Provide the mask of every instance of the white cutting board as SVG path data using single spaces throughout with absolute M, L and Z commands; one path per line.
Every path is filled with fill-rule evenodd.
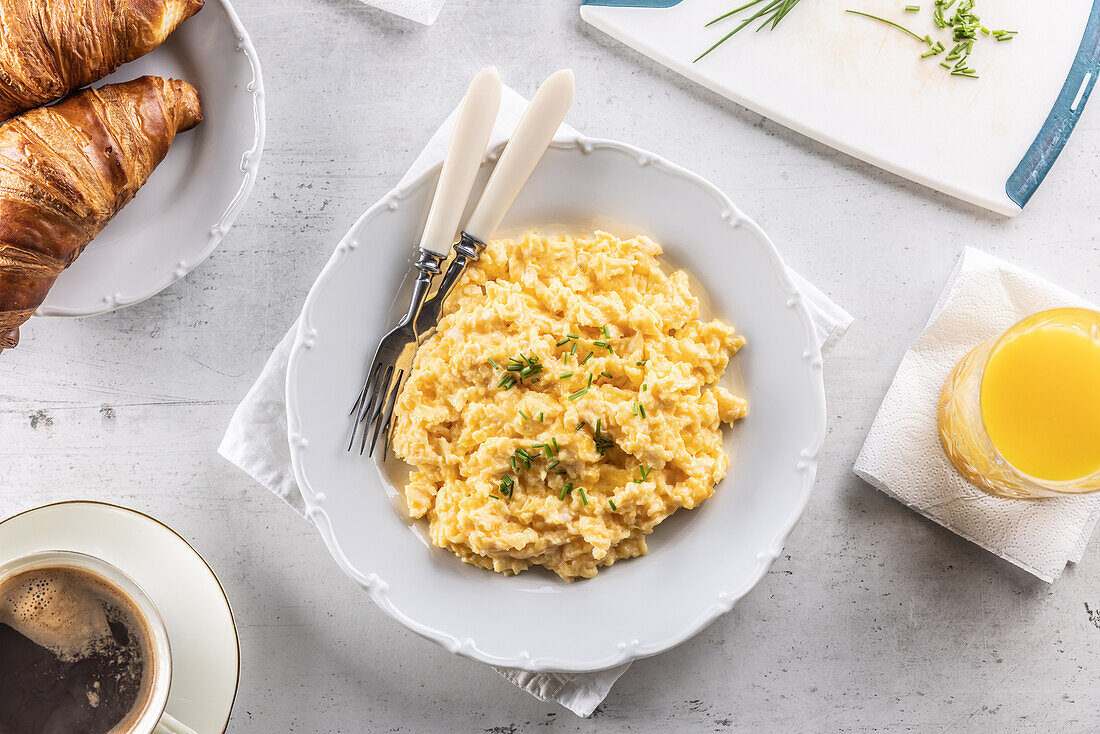
M 951 48 L 949 32 L 934 28 L 930 0 L 802 0 L 774 30 L 755 31 L 755 25 L 742 30 L 698 63 L 692 60 L 734 27 L 745 12 L 705 29 L 705 23 L 742 4 L 746 0 L 585 0 L 580 14 L 589 23 L 683 75 L 748 108 L 833 147 L 938 190 L 1009 216 L 1017 214 L 1046 174 L 1081 113 L 1100 67 L 1100 0 L 1062 0 L 978 0 L 975 9 L 986 28 L 1018 30 L 1020 35 L 1007 43 L 980 36 L 968 63 L 981 75 L 979 79 L 952 77 L 938 63 L 944 57 L 920 59 L 927 46 L 893 28 L 843 11 L 850 8 L 896 20 L 922 36 L 927 33 Z M 902 11 L 909 3 L 922 5 L 919 14 Z

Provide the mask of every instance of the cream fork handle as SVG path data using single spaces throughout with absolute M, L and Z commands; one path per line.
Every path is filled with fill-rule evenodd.
M 501 82 L 497 68 L 487 67 L 479 72 L 472 81 L 461 104 L 421 239 L 420 247 L 442 256 L 447 255 L 454 241 L 460 218 L 465 208 L 477 173 L 482 162 L 499 109 L 501 94 Z
M 574 75 L 571 69 L 563 69 L 553 74 L 540 86 L 507 144 L 464 231 L 483 242 L 488 242 L 546 150 L 572 102 L 574 91 Z

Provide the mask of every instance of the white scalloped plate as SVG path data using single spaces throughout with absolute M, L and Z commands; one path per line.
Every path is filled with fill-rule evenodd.
M 683 642 L 728 610 L 763 577 L 803 512 L 811 492 L 826 425 L 821 358 L 810 317 L 777 252 L 763 232 L 710 183 L 651 154 L 617 142 L 584 138 L 553 144 L 503 223 L 502 231 L 549 224 L 606 229 L 620 235 L 649 234 L 665 247 L 667 260 L 690 271 L 708 291 L 713 312 L 732 321 L 749 342 L 737 357 L 751 414 L 727 439 L 738 448 L 730 470 L 713 497 L 694 510 L 678 512 L 649 535 L 650 554 L 602 569 L 596 578 L 568 584 L 541 569 L 510 578 L 473 567 L 428 544 L 423 523 L 403 519 L 391 469 L 345 449 L 349 425 L 347 415 L 381 331 L 405 294 L 394 295 L 408 268 L 438 168 L 387 195 L 360 218 L 336 249 L 307 298 L 289 363 L 287 382 L 289 437 L 295 474 L 312 516 L 338 564 L 367 590 L 382 609 L 415 632 L 461 655 L 487 663 L 538 671 L 595 671 L 663 651 Z M 486 164 L 478 181 L 482 186 L 491 166 Z
M 56 282 L 35 314 L 42 316 L 86 316 L 105 312 L 148 299 L 191 271 L 217 247 L 239 213 L 255 181 L 265 137 L 264 96 L 259 61 L 252 43 L 228 0 L 207 0 L 205 7 L 176 30 L 164 44 L 146 56 L 123 66 L 96 86 L 130 80 L 148 74 L 184 79 L 200 92 L 205 120 L 197 128 L 179 135 L 168 154 L 133 201 L 125 207 Z

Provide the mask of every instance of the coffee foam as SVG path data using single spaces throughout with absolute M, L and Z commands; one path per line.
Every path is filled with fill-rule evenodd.
M 5 622 L 19 633 L 67 661 L 72 661 L 85 656 L 111 633 L 107 616 L 107 601 L 114 601 L 118 594 L 111 594 L 106 600 L 107 589 L 101 588 L 97 579 L 62 568 L 51 568 L 23 573 L 0 586 L 0 622 Z

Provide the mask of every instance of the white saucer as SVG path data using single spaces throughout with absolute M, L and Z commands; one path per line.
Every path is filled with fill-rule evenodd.
M 166 624 L 173 656 L 173 675 L 168 711 L 201 734 L 212 734 L 226 731 L 237 689 L 240 667 L 239 645 L 230 605 L 219 581 L 204 559 L 181 537 L 163 523 L 136 511 L 92 501 L 69 501 L 32 509 L 0 522 L 0 560 L 42 550 L 63 549 L 91 554 L 116 565 L 133 578 L 156 604 Z

